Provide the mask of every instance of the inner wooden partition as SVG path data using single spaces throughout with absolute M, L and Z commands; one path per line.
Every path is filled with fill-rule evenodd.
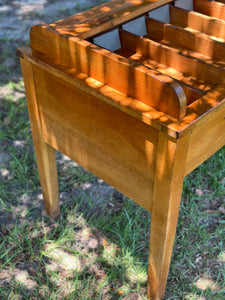
M 223 20 L 225 20 L 225 4 L 224 0 L 217 1 L 211 0 L 175 0 L 174 2 L 175 6 L 186 9 L 186 10 L 193 11 L 212 17 Z
M 124 58 L 128 58 L 131 63 L 137 63 L 167 76 L 171 78 L 181 86 L 187 99 L 187 105 L 189 105 L 214 88 L 223 82 L 225 77 L 225 72 L 223 67 L 225 66 L 225 43 L 218 41 L 215 36 L 224 41 L 225 31 L 225 22 L 214 18 L 167 4 L 164 10 L 168 10 L 169 15 L 165 17 L 170 23 L 161 21 L 163 17 L 161 13 L 162 9 L 157 7 L 156 11 L 156 19 L 149 17 L 149 15 L 142 16 L 134 20 L 133 29 L 131 21 L 128 25 L 123 24 L 108 32 L 109 36 L 104 32 L 102 40 L 95 36 L 87 39 L 93 43 L 100 40 L 100 44 L 103 48 L 107 48 L 113 52 Z M 118 40 L 114 47 L 116 49 L 110 49 L 108 42 L 112 33 Z M 142 24 L 145 28 L 136 29 L 138 21 Z M 144 33 L 142 35 L 134 34 L 139 31 Z M 137 91 L 143 96 L 141 88 Z M 130 32 L 125 30 L 131 28 Z M 157 11 L 161 12 L 157 16 Z
M 194 10 L 197 12 L 213 17 L 223 20 L 225 20 L 225 5 L 224 1 L 217 1 L 199 0 L 194 0 Z
M 223 42 L 225 39 L 225 22 L 219 19 L 215 18 L 193 11 L 188 11 L 184 9 L 174 6 L 170 5 L 170 20 L 171 24 L 184 28 L 191 31 L 197 30 L 198 31 L 206 34 L 209 35 L 216 40 Z
M 184 54 L 187 55 L 198 58 L 206 62 L 219 66 L 224 66 L 225 58 L 225 44 L 201 32 L 197 31 L 192 31 L 182 27 L 167 23 L 164 23 L 155 19 L 147 18 L 147 22 L 148 38 L 155 40 L 163 44 L 177 49 Z
M 31 31 L 31 45 L 35 56 L 59 68 L 66 67 L 79 71 L 122 93 L 127 96 L 137 100 L 167 114 L 176 119 L 180 120 L 186 115 L 187 105 L 189 105 L 223 81 L 224 77 L 225 55 L 225 43 L 220 41 L 224 39 L 225 22 L 221 20 L 171 5 L 172 1 L 162 1 L 162 7 L 149 4 L 151 8 L 151 15 L 147 10 L 148 5 L 141 6 L 139 16 L 132 21 L 145 18 L 145 31 L 141 36 L 123 29 L 126 22 L 117 25 L 108 31 L 104 30 L 94 35 L 90 35 L 90 31 L 95 33 L 96 29 L 89 28 L 88 34 L 82 33 L 77 37 L 70 36 L 69 43 L 64 36 L 66 30 L 71 33 L 75 30 L 70 19 L 48 26 L 43 25 L 33 27 Z M 106 33 L 111 32 L 118 35 L 119 45 L 116 49 L 101 47 L 94 42 L 95 37 Z M 161 8 L 168 10 L 166 22 L 162 20 L 162 13 L 156 14 Z M 150 17 L 155 10 L 156 18 Z M 135 84 L 130 86 L 131 80 Z M 120 77 L 114 76 L 116 72 Z M 88 36 L 85 40 L 81 37 Z M 125 20 L 123 15 L 121 21 Z M 51 57 L 47 54 L 51 52 Z M 68 53 L 65 57 L 64 52 Z
M 213 16 L 209 16 L 197 11 L 198 9 L 194 0 L 193 5 L 196 11 L 191 11 L 171 4 L 167 4 L 135 19 L 127 24 L 122 24 L 108 31 L 109 37 L 106 30 L 102 35 L 103 39 L 99 39 L 99 35 L 87 38 L 89 41 L 109 50 L 123 58 L 127 58 L 131 63 L 135 62 L 146 67 L 150 70 L 154 70 L 171 78 L 181 86 L 185 94 L 187 101 L 187 112 L 192 110 L 204 97 L 211 99 L 210 91 L 224 89 L 225 71 L 225 22 Z M 185 171 L 186 176 L 190 172 L 210 156 L 208 150 L 204 155 L 198 141 L 198 135 L 193 134 L 193 143 L 191 148 L 196 150 L 188 152 L 188 160 L 187 167 Z M 224 112 L 221 112 L 221 118 L 217 116 L 217 126 L 214 124 L 209 124 L 205 127 L 200 127 L 202 131 L 217 127 L 216 131 L 210 136 L 214 136 L 223 129 L 223 116 Z M 113 45 L 114 49 L 110 49 L 109 41 L 112 30 L 117 42 Z M 201 142 L 209 147 L 213 142 L 205 135 L 206 141 L 203 136 Z M 214 145 L 215 149 L 211 146 L 212 152 L 219 148 L 222 142 Z M 211 94 L 216 98 L 217 92 Z M 220 6 L 217 1 L 214 5 Z
M 123 30 L 120 30 L 121 45 L 123 46 L 115 52 L 140 63 L 148 67 L 156 70 L 177 80 L 184 90 L 189 104 L 191 103 L 213 87 L 220 83 L 223 74 L 221 70 L 211 65 L 206 64 L 199 60 L 182 54 L 176 49 L 168 47 L 147 38 L 143 38 Z

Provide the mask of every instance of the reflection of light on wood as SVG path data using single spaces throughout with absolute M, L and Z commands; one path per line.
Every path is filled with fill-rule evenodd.
M 103 86 L 104 85 L 100 82 L 90 77 L 89 77 L 85 80 L 88 85 L 93 88 L 99 88 Z
M 100 9 L 100 10 L 106 12 L 110 11 L 110 7 L 105 6 Z
M 137 0 L 129 0 L 125 1 L 125 2 L 137 5 L 140 4 L 142 4 L 143 1 Z
M 86 26 L 87 27 L 79 27 L 74 30 L 78 33 L 81 33 L 89 30 L 90 28 Z

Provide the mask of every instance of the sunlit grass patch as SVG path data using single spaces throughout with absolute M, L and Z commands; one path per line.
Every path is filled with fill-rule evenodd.
M 206 298 L 204 297 L 199 296 L 193 293 L 188 294 L 186 297 L 185 295 L 185 300 L 206 300 Z
M 115 244 L 111 243 L 110 244 L 106 244 L 103 249 L 102 256 L 102 257 L 108 264 L 113 266 L 116 262 L 116 258 L 117 246 Z
M 196 281 L 195 286 L 201 290 L 206 291 L 204 290 L 210 289 L 212 291 L 217 291 L 221 289 L 222 288 L 211 279 L 209 278 L 200 278 Z
M 225 251 L 223 252 L 219 255 L 219 261 L 223 263 L 225 263 Z

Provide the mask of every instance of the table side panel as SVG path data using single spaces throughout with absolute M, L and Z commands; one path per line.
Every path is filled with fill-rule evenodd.
M 151 207 L 158 136 L 158 131 L 140 121 L 88 94 L 75 88 L 71 85 L 45 71 L 38 67 L 34 66 L 35 82 L 38 102 L 42 123 L 43 133 L 45 141 L 59 151 L 64 153 L 84 167 L 110 184 L 132 199 L 147 210 L 151 211 Z
M 207 119 L 194 128 L 191 136 L 190 143 L 189 151 L 187 157 L 186 165 L 185 176 L 188 174 L 202 163 L 222 147 L 225 145 L 225 102 L 220 104 L 222 108 L 216 111 L 216 113 L 211 117 Z

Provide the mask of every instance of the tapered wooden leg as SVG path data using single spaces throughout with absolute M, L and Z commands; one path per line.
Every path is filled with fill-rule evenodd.
M 189 135 L 182 138 L 176 142 L 171 141 L 161 132 L 159 136 L 155 177 L 154 188 L 153 203 L 151 220 L 150 241 L 149 266 L 148 269 L 148 297 L 152 300 L 158 300 L 163 298 L 167 280 L 173 246 L 177 223 L 184 176 L 185 162 L 188 147 Z
M 45 143 L 37 143 L 35 140 L 34 145 L 36 155 L 37 163 L 40 179 L 44 201 L 45 210 L 50 217 L 54 218 L 58 217 L 60 213 L 59 202 L 58 188 L 57 175 L 56 162 L 55 151 L 52 147 Z
M 51 146 L 45 143 L 43 138 L 39 113 L 38 108 L 36 95 L 35 90 L 35 86 L 32 67 L 31 63 L 22 58 L 21 59 L 21 64 L 25 86 L 27 99 L 27 102 L 32 131 L 34 147 L 36 156 L 41 185 L 44 199 L 44 203 L 46 211 L 50 217 L 54 218 L 58 216 L 60 212 L 59 205 L 58 184 L 57 177 L 57 173 L 55 151 Z

